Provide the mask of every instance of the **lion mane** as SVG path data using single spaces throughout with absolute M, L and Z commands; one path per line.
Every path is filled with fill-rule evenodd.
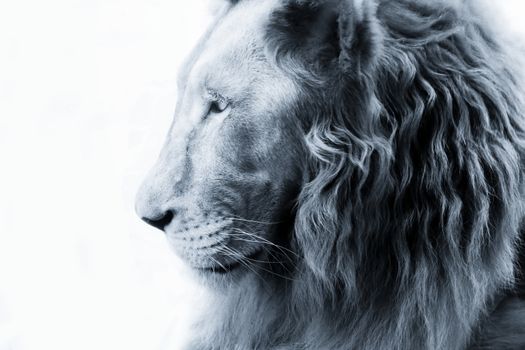
M 525 302 L 520 297 L 519 245 L 524 209 L 525 106 L 519 63 L 510 43 L 493 28 L 472 1 L 457 2 L 402 0 L 359 1 L 313 1 L 287 0 L 273 13 L 265 35 L 268 53 L 284 73 L 295 77 L 302 97 L 286 110 L 308 124 L 303 142 L 310 156 L 304 171 L 305 182 L 298 195 L 292 221 L 283 244 L 296 254 L 279 273 L 259 275 L 248 287 L 233 288 L 215 302 L 210 314 L 195 326 L 201 338 L 195 348 L 216 349 L 519 349 L 525 348 Z

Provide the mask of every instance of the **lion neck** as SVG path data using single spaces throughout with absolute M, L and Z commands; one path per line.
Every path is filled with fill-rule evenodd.
M 330 349 L 337 350 L 360 349 L 462 349 L 468 344 L 470 331 L 469 325 L 462 324 L 462 318 L 451 319 L 451 315 L 457 314 L 454 302 L 455 296 L 448 294 L 444 291 L 436 294 L 434 300 L 425 305 L 418 304 L 408 296 L 417 294 L 417 285 L 412 286 L 414 290 L 391 294 L 391 299 L 369 303 L 364 303 L 354 291 L 329 291 L 311 276 L 292 281 L 279 280 L 271 276 L 253 276 L 247 278 L 237 286 L 214 296 L 211 300 L 211 305 L 196 326 L 200 346 L 212 349 Z M 474 313 L 471 318 L 476 318 L 479 313 Z

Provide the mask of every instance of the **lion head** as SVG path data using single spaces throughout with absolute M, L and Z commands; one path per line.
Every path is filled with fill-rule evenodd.
M 220 349 L 268 349 L 281 346 L 299 349 L 460 349 L 473 341 L 473 334 L 496 296 L 514 283 L 517 244 L 523 215 L 525 140 L 522 87 L 518 71 L 506 44 L 470 3 L 399 0 L 360 1 L 356 0 L 248 0 L 229 2 L 188 59 L 180 75 L 176 113 L 161 155 L 137 195 L 137 212 L 147 222 L 164 231 L 172 247 L 206 283 L 221 287 L 212 306 L 214 316 L 198 324 L 197 347 Z
M 282 240 L 277 228 L 290 218 L 294 200 L 301 185 L 306 155 L 301 143 L 302 134 L 301 121 L 287 115 L 286 110 L 297 98 L 299 88 L 291 77 L 287 77 L 267 60 L 262 50 L 265 40 L 261 33 L 270 5 L 263 3 L 250 6 L 250 15 L 246 17 L 246 5 L 231 9 L 201 43 L 185 64 L 179 82 L 179 99 L 175 117 L 162 153 L 138 196 L 138 211 L 146 221 L 163 230 L 176 251 L 207 280 L 223 281 L 254 269 L 257 261 L 268 260 L 270 242 Z

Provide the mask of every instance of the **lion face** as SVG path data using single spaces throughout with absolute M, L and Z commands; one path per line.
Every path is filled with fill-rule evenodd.
M 165 232 L 170 243 L 177 253 L 193 268 L 208 279 L 237 275 L 253 270 L 267 259 L 267 248 L 279 233 L 277 227 L 289 210 L 301 179 L 301 169 L 300 128 L 294 120 L 285 114 L 286 106 L 293 102 L 296 86 L 265 58 L 261 27 L 271 11 L 272 1 L 250 7 L 250 17 L 241 4 L 225 12 L 187 60 L 179 80 L 179 96 L 175 116 L 159 158 L 138 193 L 136 207 L 140 217 Z

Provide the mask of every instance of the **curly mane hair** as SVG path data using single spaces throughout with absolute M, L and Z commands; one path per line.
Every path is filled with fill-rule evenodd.
M 524 208 L 525 106 L 520 68 L 511 44 L 490 26 L 471 0 L 457 2 L 402 0 L 354 1 L 323 1 L 287 0 L 273 12 L 265 35 L 268 53 L 284 73 L 294 77 L 301 89 L 301 99 L 287 110 L 304 124 L 309 161 L 304 171 L 305 182 L 298 196 L 287 247 L 299 256 L 290 260 L 294 272 L 280 271 L 289 278 L 280 278 L 267 274 L 265 283 L 255 280 L 248 289 L 233 289 L 214 306 L 212 319 L 199 323 L 207 349 L 469 349 L 525 349 L 525 303 L 519 283 L 519 247 Z

